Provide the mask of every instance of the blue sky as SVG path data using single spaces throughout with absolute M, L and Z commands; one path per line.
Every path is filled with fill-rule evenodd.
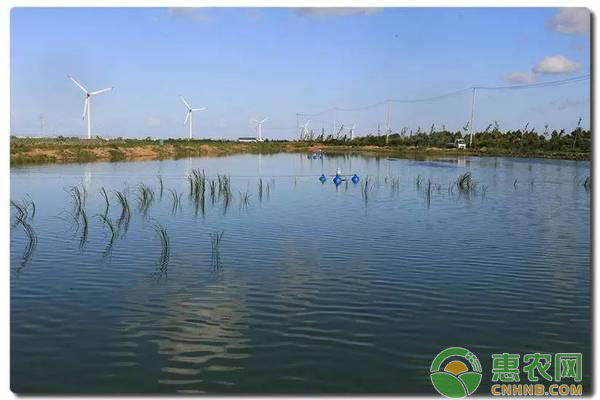
M 296 113 L 313 113 L 333 107 L 359 107 L 390 98 L 419 98 L 437 95 L 475 85 L 494 86 L 559 80 L 590 73 L 589 19 L 584 9 L 528 8 L 412 8 L 358 9 L 220 8 L 207 9 L 125 8 L 14 8 L 11 15 L 11 133 L 16 134 L 83 135 L 87 126 L 82 119 L 83 93 L 66 77 L 69 73 L 91 90 L 114 86 L 114 91 L 92 98 L 92 133 L 110 136 L 139 137 L 185 137 L 188 129 L 183 124 L 186 111 L 178 96 L 182 93 L 194 106 L 209 108 L 194 115 L 195 137 L 232 138 L 257 133 L 251 120 L 271 117 L 263 127 L 264 136 L 274 138 L 296 138 Z M 581 115 L 585 127 L 589 126 L 590 110 L 589 80 L 564 86 L 514 91 L 477 92 L 476 128 L 483 128 L 496 119 L 502 128 L 519 128 L 528 123 L 542 131 L 546 123 L 552 129 L 573 128 Z M 412 104 L 394 104 L 389 117 L 393 130 L 429 130 L 432 124 L 459 130 L 470 117 L 471 94 L 466 93 L 441 100 Z M 310 127 L 316 129 L 355 125 L 359 135 L 385 127 L 386 111 L 384 105 L 361 111 L 328 113 L 299 120 L 311 119 Z

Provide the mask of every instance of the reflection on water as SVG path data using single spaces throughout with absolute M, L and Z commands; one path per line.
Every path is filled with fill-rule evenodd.
M 428 377 L 432 357 L 448 346 L 463 346 L 477 354 L 484 371 L 491 371 L 491 353 L 582 352 L 584 357 L 584 390 L 590 390 L 591 292 L 590 193 L 583 184 L 591 171 L 588 162 L 487 158 L 453 158 L 422 160 L 331 155 L 316 160 L 296 153 L 140 162 L 18 167 L 11 170 L 11 198 L 22 207 L 29 194 L 37 210 L 23 219 L 36 233 L 36 245 L 24 265 L 23 259 L 31 240 L 11 208 L 11 389 L 20 392 L 73 393 L 121 392 L 138 393 L 435 393 Z M 84 220 L 69 191 L 79 187 L 87 222 L 83 246 Z M 331 180 L 338 167 L 346 179 L 337 187 Z M 199 183 L 192 193 L 188 176 L 197 169 Z M 473 182 L 457 185 L 458 177 L 470 171 Z M 489 380 L 484 378 L 479 393 L 489 391 Z M 348 179 L 355 173 L 361 177 L 356 185 Z M 322 173 L 329 179 L 323 184 L 317 180 Z M 165 262 L 168 273 L 160 273 Z

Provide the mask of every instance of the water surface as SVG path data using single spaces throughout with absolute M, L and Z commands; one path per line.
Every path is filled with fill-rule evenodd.
M 329 156 L 315 160 L 296 153 L 138 162 L 30 166 L 11 169 L 11 200 L 21 200 L 28 194 L 36 203 L 36 214 L 30 222 L 39 240 L 29 261 L 22 258 L 27 239 L 21 225 L 11 230 L 11 383 L 13 391 L 53 393 L 149 392 L 154 393 L 434 393 L 428 371 L 434 355 L 448 346 L 463 346 L 477 354 L 485 372 L 478 394 L 490 391 L 491 353 L 583 352 L 585 392 L 590 390 L 591 296 L 590 194 L 581 184 L 590 173 L 589 162 L 499 158 L 468 158 L 420 161 L 381 157 Z M 188 173 L 197 167 L 211 179 L 222 173 L 231 176 L 232 197 L 228 204 L 217 194 L 214 202 L 207 196 L 203 212 L 189 196 Z M 107 216 L 117 227 L 121 210 L 111 190 L 125 190 L 133 212 L 126 232 L 122 225 L 111 248 L 109 230 L 98 216 L 106 208 L 99 191 L 102 186 L 109 192 L 110 206 Z M 68 187 L 76 185 L 87 190 L 88 237 L 83 241 L 74 221 Z M 156 198 L 145 213 L 136 203 L 137 185 L 142 182 L 154 189 Z M 154 225 L 166 226 L 171 244 L 167 268 L 160 268 L 161 244 Z M 477 185 L 473 193 L 462 193 L 452 187 L 458 176 L 470 170 Z M 334 186 L 330 177 L 338 166 L 344 174 L 358 173 L 362 181 Z M 211 235 L 224 231 L 218 257 L 213 254 Z M 174 210 L 170 188 L 181 194 L 181 206 Z M 330 178 L 322 185 L 316 178 L 323 172 Z M 159 192 L 159 174 L 165 183 L 162 198 Z M 258 192 L 259 178 L 263 181 L 262 199 Z

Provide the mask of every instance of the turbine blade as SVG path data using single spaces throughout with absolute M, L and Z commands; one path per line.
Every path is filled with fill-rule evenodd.
M 87 94 L 88 92 L 86 88 L 72 77 L 73 76 L 68 75 L 68 78 L 74 82 L 77 86 Z
M 206 107 L 200 107 L 202 108 L 198 108 L 190 109 L 193 111 L 202 111 L 206 110 Z
M 191 112 L 189 110 L 186 114 L 186 117 L 184 121 L 184 125 L 188 123 L 187 122 L 190 116 Z
M 108 87 L 110 88 L 107 88 L 99 90 L 92 92 L 90 92 L 90 95 L 95 95 L 109 91 L 113 89 L 113 87 Z
M 84 102 L 84 105 L 82 119 L 85 119 L 86 116 L 88 111 L 89 98 L 87 96 Z
M 187 108 L 190 109 L 191 109 L 191 107 L 186 101 L 183 96 L 180 96 L 182 101 Z
M 260 123 L 263 123 L 269 119 L 269 117 L 264 118 L 261 122 L 260 120 Z

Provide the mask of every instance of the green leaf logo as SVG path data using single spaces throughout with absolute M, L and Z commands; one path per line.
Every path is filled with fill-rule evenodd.
M 453 347 L 444 350 L 435 357 L 430 368 L 432 384 L 439 393 L 444 396 L 450 398 L 463 398 L 474 393 L 481 381 L 482 377 L 481 366 L 476 356 L 468 350 L 460 347 Z

